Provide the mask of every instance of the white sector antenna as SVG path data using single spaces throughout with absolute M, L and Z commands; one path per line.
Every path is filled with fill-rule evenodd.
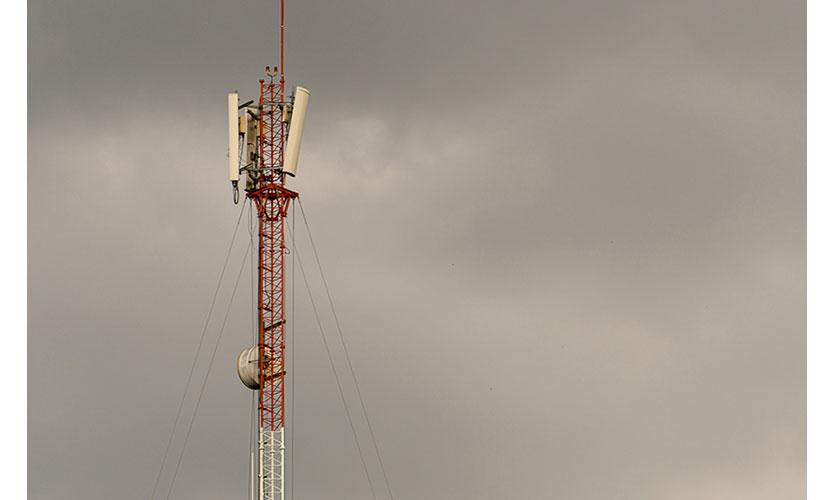
M 295 177 L 297 169 L 298 160 L 308 102 L 310 94 L 309 90 L 302 87 L 296 87 L 292 115 L 290 121 L 286 154 L 283 167 L 283 172 L 291 176 Z
M 239 133 L 238 116 L 238 92 L 228 93 L 228 122 L 229 156 L 229 176 L 230 180 L 233 184 L 237 184 L 239 177 L 239 154 L 238 137 Z

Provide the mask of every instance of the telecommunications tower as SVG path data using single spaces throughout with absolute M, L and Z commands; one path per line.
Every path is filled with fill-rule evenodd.
M 260 98 L 240 104 L 237 92 L 228 94 L 229 128 L 229 170 L 235 204 L 239 197 L 238 182 L 243 174 L 245 194 L 257 209 L 258 225 L 257 345 L 243 350 L 238 359 L 237 366 L 239 377 L 245 386 L 258 392 L 258 440 L 256 465 L 253 469 L 254 492 L 259 500 L 283 500 L 285 489 L 284 475 L 285 435 L 285 270 L 285 221 L 290 203 L 299 195 L 286 187 L 286 181 L 296 173 L 307 105 L 310 93 L 304 87 L 295 87 L 293 95 L 286 98 L 283 60 L 284 0 L 280 0 L 280 67 L 266 68 L 268 80 L 260 79 Z

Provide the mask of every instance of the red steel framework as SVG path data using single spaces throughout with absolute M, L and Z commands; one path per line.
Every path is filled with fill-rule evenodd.
M 258 104 L 259 140 L 256 163 L 252 166 L 258 180 L 253 187 L 247 186 L 247 196 L 257 209 L 259 250 L 258 267 L 258 415 L 259 422 L 257 471 L 252 479 L 257 481 L 257 487 L 251 490 L 258 493 L 257 500 L 284 500 L 285 406 L 285 254 L 287 250 L 285 243 L 285 221 L 291 201 L 299 195 L 284 186 L 285 175 L 283 171 L 288 127 L 289 103 L 285 102 L 285 84 L 283 66 L 283 36 L 284 0 L 280 1 L 280 67 L 266 68 L 269 81 L 260 80 L 260 94 Z
M 296 193 L 284 187 L 282 169 L 287 128 L 282 116 L 282 107 L 284 103 L 284 80 L 282 75 L 279 83 L 274 83 L 271 78 L 278 75 L 278 67 L 272 72 L 267 69 L 271 81 L 261 80 L 259 106 L 261 113 L 261 131 L 259 177 L 257 188 L 246 195 L 256 204 L 259 221 L 259 262 L 258 269 L 259 281 L 258 304 L 259 328 L 259 418 L 261 429 L 268 431 L 276 431 L 284 427 L 285 336 L 284 329 L 286 323 L 284 294 L 285 288 L 285 220 L 291 200 L 297 197 Z

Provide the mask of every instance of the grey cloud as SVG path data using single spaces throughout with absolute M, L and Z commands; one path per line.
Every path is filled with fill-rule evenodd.
M 303 199 L 396 497 L 479 498 L 785 498 L 805 495 L 805 11 L 802 2 L 408 2 L 288 2 L 287 69 L 290 84 L 302 83 L 313 91 L 297 187 Z M 225 175 L 225 92 L 234 88 L 253 96 L 264 65 L 275 63 L 275 6 L 268 2 L 31 2 L 29 8 L 29 271 L 29 492 L 36 498 L 148 498 L 239 208 L 232 205 Z M 238 383 L 232 364 L 251 332 L 251 271 L 247 263 L 171 498 L 245 496 L 250 393 Z M 297 273 L 295 493 L 306 498 L 368 498 L 367 488 L 301 278 Z M 246 214 L 207 336 L 212 346 L 246 247 Z M 299 254 L 311 279 L 316 269 L 298 217 Z M 385 497 L 380 470 L 371 467 L 378 498 Z M 339 345 L 331 319 L 325 318 L 329 340 Z M 203 351 L 196 374 L 204 374 L 210 352 Z M 368 431 L 359 429 L 365 453 L 371 452 Z M 318 282 L 313 289 L 321 308 L 326 303 Z M 185 430 L 181 423 L 173 449 L 181 445 Z

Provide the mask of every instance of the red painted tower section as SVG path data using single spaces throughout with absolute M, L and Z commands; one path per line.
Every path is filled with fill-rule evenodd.
M 257 189 L 246 194 L 256 204 L 259 221 L 259 256 L 258 273 L 259 279 L 258 302 L 259 332 L 259 417 L 261 429 L 275 432 L 284 426 L 284 414 L 285 304 L 285 220 L 290 202 L 298 194 L 285 188 L 281 172 L 287 127 L 282 118 L 282 109 L 284 102 L 283 77 L 281 83 L 266 82 L 262 79 L 259 105 L 261 118 L 259 179 Z M 277 76 L 267 68 L 268 74 L 272 77 Z

